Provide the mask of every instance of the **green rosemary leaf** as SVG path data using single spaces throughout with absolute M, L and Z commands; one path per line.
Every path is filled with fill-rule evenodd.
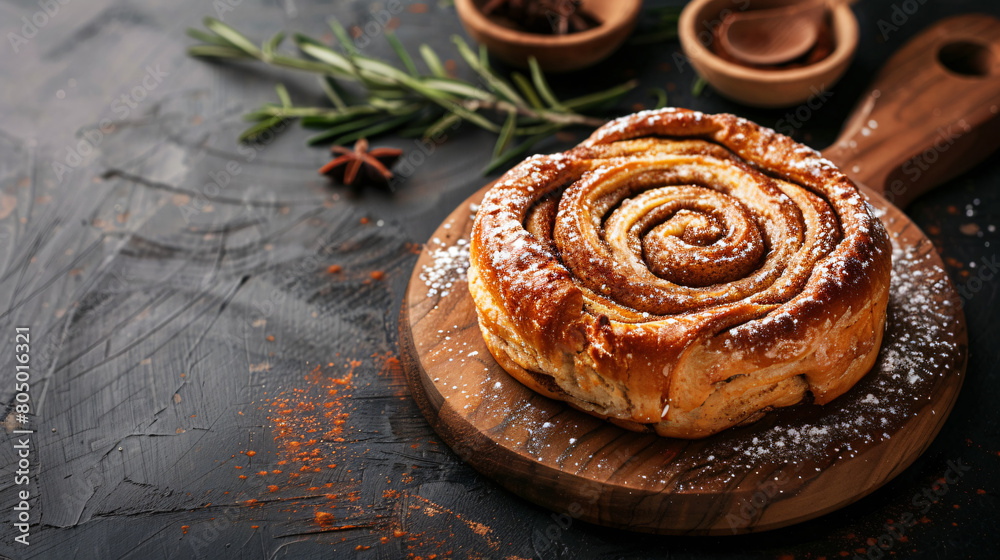
M 325 114 L 320 114 L 301 117 L 301 122 L 304 127 L 315 128 L 326 128 L 349 121 L 363 119 L 370 115 L 381 114 L 381 110 L 368 106 L 353 106 L 340 111 L 330 111 Z
M 700 76 L 699 76 L 692 86 L 692 95 L 695 97 L 700 97 L 707 84 L 706 80 Z
M 470 99 L 489 100 L 493 99 L 493 96 L 481 89 L 472 86 L 464 82 L 448 78 L 436 78 L 426 78 L 421 81 L 424 86 L 430 87 L 440 91 L 457 95 L 461 97 Z
M 398 83 L 411 84 L 414 80 L 411 76 L 400 70 L 379 60 L 358 55 L 352 58 L 352 62 L 358 70 L 358 77 L 365 83 L 371 86 L 388 85 L 393 85 Z
M 274 109 L 265 107 L 256 111 L 253 111 L 242 116 L 242 120 L 250 122 L 256 122 L 271 118 L 275 116 Z
M 379 124 L 347 134 L 333 141 L 334 144 L 340 145 L 356 141 L 362 138 L 366 138 L 388 132 L 399 127 L 412 119 L 412 115 L 406 115 L 387 120 Z
M 495 159 L 505 151 L 511 140 L 514 136 L 514 132 L 517 121 L 517 115 L 516 111 L 510 111 L 501 130 L 494 148 L 491 160 Z
M 523 105 L 524 101 L 516 92 L 510 84 L 506 82 L 503 78 L 491 71 L 488 62 L 483 63 L 483 56 L 484 50 L 481 48 L 479 58 L 461 37 L 456 35 L 451 37 L 464 61 L 479 75 L 488 87 L 499 95 L 512 103 Z
M 328 23 L 338 41 L 349 55 L 352 56 L 360 54 L 353 41 L 351 40 L 346 31 L 339 21 L 335 19 L 330 19 Z
M 557 111 L 565 111 L 565 109 L 550 89 L 545 79 L 537 60 L 532 55 L 528 60 L 532 80 L 536 89 L 539 93 L 542 99 L 553 109 Z
M 235 47 L 214 45 L 194 45 L 187 48 L 187 52 L 190 56 L 210 58 L 253 58 L 243 51 Z
M 563 102 L 564 107 L 571 110 L 586 110 L 614 100 L 620 97 L 637 86 L 639 81 L 631 80 L 623 84 L 608 89 L 603 91 L 585 95 Z
M 381 122 L 385 120 L 385 115 L 381 114 L 377 114 L 366 118 L 354 119 L 333 127 L 329 128 L 322 132 L 307 139 L 306 144 L 313 145 L 331 140 L 342 136 L 347 133 L 362 129 Z
M 272 118 L 262 121 L 252 126 L 241 133 L 238 139 L 241 142 L 250 142 L 255 140 L 266 131 L 275 127 L 282 123 L 285 119 L 284 117 L 272 117 Z
M 300 34 L 293 34 L 293 40 L 301 51 L 316 59 L 328 64 L 336 69 L 340 75 L 345 76 L 354 77 L 356 71 L 348 58 L 325 45 L 307 36 Z
M 260 49 L 244 36 L 233 28 L 214 18 L 206 17 L 204 20 L 205 27 L 227 41 L 234 47 L 241 50 L 255 57 L 259 57 L 261 53 Z
M 544 105 L 538 95 L 534 90 L 529 80 L 522 74 L 518 72 L 512 72 L 512 78 L 517 86 L 534 109 L 544 109 Z
M 447 77 L 447 74 L 438 56 L 429 45 L 423 44 L 419 47 L 421 55 L 432 74 L 439 77 Z
M 666 106 L 667 102 L 667 94 L 665 90 L 661 88 L 654 87 L 654 88 L 649 89 L 649 94 L 655 96 L 657 101 L 653 109 L 660 109 Z
M 449 113 L 442 117 L 426 129 L 422 135 L 424 139 L 434 139 L 440 136 L 445 131 L 460 124 L 462 119 L 453 113 Z
M 265 58 L 271 58 L 276 50 L 283 41 L 285 37 L 285 33 L 283 31 L 277 33 L 268 41 L 263 46 L 262 50 Z
M 394 50 L 404 65 L 411 76 L 415 77 L 419 77 L 419 73 L 413 61 L 394 32 L 390 31 L 386 31 L 385 36 L 390 45 Z
M 489 61 L 488 55 L 488 51 L 485 45 L 480 44 L 479 49 L 479 63 L 482 68 L 488 71 L 492 72 Z
M 232 47 L 231 43 L 219 36 L 211 33 L 207 33 L 198 29 L 189 28 L 185 31 L 188 36 L 205 43 L 221 46 Z
M 447 100 L 443 100 L 438 103 L 461 118 L 489 131 L 496 133 L 500 131 L 501 127 L 475 112 L 466 109 L 462 106 L 453 102 Z
M 291 108 L 293 104 L 290 98 L 290 96 L 286 88 L 283 84 L 279 83 L 275 87 L 278 96 L 281 101 L 283 108 Z
M 319 81 L 324 92 L 336 108 L 341 109 L 345 109 L 347 105 L 343 98 L 342 92 L 338 83 L 328 76 L 320 76 Z

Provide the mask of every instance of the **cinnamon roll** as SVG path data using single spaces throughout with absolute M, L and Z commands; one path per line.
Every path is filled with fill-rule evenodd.
M 540 393 L 633 430 L 651 430 L 668 437 L 699 438 L 761 418 L 768 410 L 807 401 L 825 405 L 848 390 L 872 367 L 880 347 L 887 307 L 891 261 L 888 235 L 853 183 L 819 153 L 771 130 L 732 115 L 711 115 L 680 109 L 641 112 L 609 122 L 576 148 L 560 154 L 532 156 L 505 174 L 487 194 L 476 215 L 471 241 L 469 283 L 485 342 L 500 365 L 522 383 Z

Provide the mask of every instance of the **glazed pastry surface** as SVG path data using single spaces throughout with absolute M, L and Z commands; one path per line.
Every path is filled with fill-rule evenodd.
M 850 389 L 873 365 L 880 347 L 888 298 L 891 250 L 885 229 L 850 180 L 819 153 L 769 129 L 729 114 L 710 115 L 679 108 L 637 113 L 608 123 L 577 147 L 564 153 L 530 157 L 502 177 L 486 196 L 477 213 L 472 235 L 469 283 L 486 345 L 502 367 L 531 389 L 632 430 L 653 430 L 667 437 L 700 438 L 759 418 L 769 410 L 809 400 L 824 405 Z

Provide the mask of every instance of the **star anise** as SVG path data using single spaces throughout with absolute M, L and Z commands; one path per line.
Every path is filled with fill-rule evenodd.
M 355 143 L 353 150 L 343 146 L 332 146 L 331 152 L 339 155 L 325 165 L 319 170 L 319 174 L 328 175 L 345 185 L 353 185 L 368 182 L 386 187 L 393 176 L 389 169 L 402 154 L 402 150 L 391 148 L 377 148 L 369 150 L 369 144 L 366 138 L 361 138 Z

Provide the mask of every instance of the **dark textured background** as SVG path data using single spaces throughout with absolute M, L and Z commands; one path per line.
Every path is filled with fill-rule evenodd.
M 747 537 L 687 538 L 630 534 L 575 522 L 551 541 L 540 536 L 554 523 L 550 512 L 519 499 L 467 467 L 437 439 L 413 403 L 396 360 L 398 311 L 416 249 L 454 207 L 487 181 L 479 172 L 491 149 L 491 136 L 464 126 L 434 151 L 396 193 L 344 190 L 315 175 L 326 151 L 302 146 L 307 133 L 296 126 L 252 152 L 235 144 L 241 114 L 274 97 L 273 82 L 283 80 L 299 103 L 323 101 L 312 77 L 240 65 L 217 65 L 186 57 L 184 29 L 216 11 L 208 1 L 70 0 L 15 53 L 8 36 L 39 8 L 35 0 L 0 0 L 0 268 L 1 398 L 7 430 L 14 429 L 14 326 L 31 327 L 31 513 L 30 547 L 14 543 L 15 457 L 13 436 L 0 437 L 0 555 L 15 558 L 436 558 L 841 558 L 866 548 L 885 532 L 883 522 L 922 508 L 911 501 L 945 474 L 949 460 L 972 466 L 888 552 L 898 558 L 983 558 L 995 553 L 1000 446 L 997 416 L 999 277 L 974 281 L 986 261 L 997 263 L 1000 167 L 997 156 L 916 202 L 907 210 L 947 258 L 952 279 L 972 295 L 966 310 L 970 336 L 969 374 L 953 414 L 929 450 L 899 478 L 849 508 L 791 528 Z M 980 10 L 1000 16 L 1000 6 L 988 0 L 863 0 L 854 7 L 862 30 L 858 56 L 830 99 L 795 132 L 795 138 L 819 149 L 831 143 L 858 95 L 889 55 L 923 27 L 947 15 Z M 775 127 L 785 111 L 755 110 L 729 102 L 708 89 L 699 98 L 690 95 L 694 72 L 669 64 L 680 46 L 675 42 L 626 49 L 591 71 L 554 80 L 559 91 L 588 90 L 638 76 L 643 84 L 617 111 L 650 102 L 646 87 L 668 88 L 671 104 L 712 112 L 729 111 Z M 369 3 L 295 0 L 242 0 L 224 19 L 257 40 L 284 29 L 327 35 L 324 19 L 334 15 L 347 25 L 371 21 Z M 400 13 L 397 33 L 410 48 L 427 41 L 446 58 L 458 58 L 448 36 L 461 32 L 454 9 L 430 1 Z M 116 100 L 142 83 L 148 68 L 166 75 L 133 109 Z M 886 39 L 877 22 L 891 18 L 894 4 L 920 7 Z M 241 166 L 224 190 L 203 190 L 232 160 Z M 538 148 L 561 150 L 587 135 L 582 129 Z M 96 146 L 77 162 L 70 154 L 88 136 Z M 386 57 L 392 51 L 376 36 L 365 52 Z M 378 142 L 414 150 L 411 140 L 389 138 Z M 113 133 L 94 132 L 104 117 L 114 122 Z

